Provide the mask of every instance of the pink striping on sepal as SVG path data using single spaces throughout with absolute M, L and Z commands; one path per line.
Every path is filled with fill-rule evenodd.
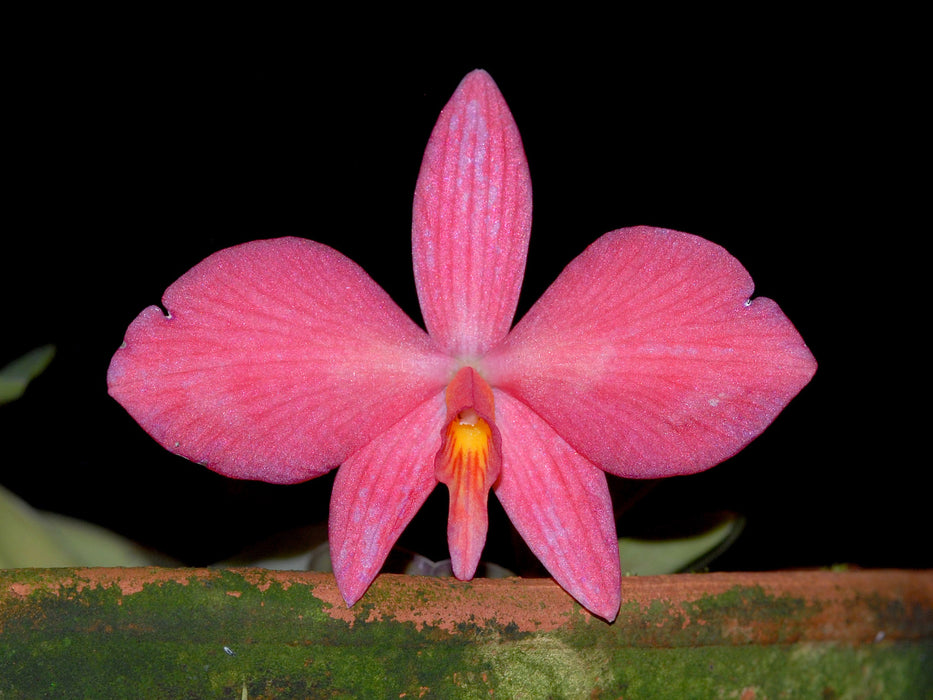
M 342 595 L 350 606 L 362 596 L 379 571 L 399 536 L 437 484 L 434 468 L 435 456 L 441 445 L 440 431 L 446 419 L 446 408 L 442 391 L 433 396 L 349 458 L 338 471 L 334 485 L 329 520 L 329 537 L 333 569 Z
M 169 318 L 155 306 L 145 309 L 127 330 L 124 344 L 113 358 L 108 373 L 109 391 L 156 440 L 170 450 L 228 476 L 286 483 L 303 481 L 332 469 L 419 404 L 442 389 L 451 373 L 451 360 L 437 352 L 430 340 L 353 261 L 324 245 L 294 237 L 248 243 L 214 253 L 168 288 L 163 299 Z
M 505 392 L 494 390 L 502 441 L 502 475 L 494 491 L 513 524 L 534 553 L 560 585 L 589 610 L 610 621 L 615 618 L 620 606 L 620 566 L 618 544 L 610 496 L 605 474 L 570 447 L 540 416 Z
M 413 212 L 413 258 L 416 283 L 426 327 L 439 346 L 460 358 L 477 358 L 505 336 L 511 325 L 523 278 L 531 221 L 531 186 L 527 164 L 518 129 L 500 92 L 487 72 L 476 70 L 465 77 L 441 114 L 429 140 L 416 188 Z
M 731 456 L 762 432 L 813 375 L 817 364 L 795 328 L 771 299 L 750 299 L 754 284 L 742 265 L 719 246 L 691 234 L 641 227 L 605 233 L 566 268 L 503 343 L 483 360 L 485 378 L 529 405 L 580 453 L 610 473 L 632 478 L 654 478 L 701 471 Z

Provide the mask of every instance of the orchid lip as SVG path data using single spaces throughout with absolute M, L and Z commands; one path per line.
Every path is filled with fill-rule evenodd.
M 491 388 L 472 367 L 462 367 L 444 393 L 448 411 L 447 422 L 441 433 L 442 445 L 435 459 L 435 477 L 449 489 L 448 539 L 454 573 L 458 578 L 469 579 L 474 575 L 488 530 L 488 493 L 499 477 L 501 461 L 500 439 L 495 424 L 494 398 Z

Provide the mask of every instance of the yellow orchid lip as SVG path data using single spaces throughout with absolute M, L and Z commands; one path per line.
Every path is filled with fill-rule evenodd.
M 449 424 L 447 428 L 447 439 L 445 443 L 446 457 L 465 466 L 473 466 L 485 469 L 488 461 L 489 445 L 492 433 L 488 423 L 471 408 L 467 408 L 460 412 Z

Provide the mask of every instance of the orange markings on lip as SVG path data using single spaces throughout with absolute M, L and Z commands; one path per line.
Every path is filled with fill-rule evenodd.
M 492 431 L 488 423 L 475 412 L 471 407 L 460 412 L 447 426 L 444 444 L 438 462 L 438 466 L 444 465 L 438 474 L 439 480 L 459 490 L 477 488 L 484 486 L 489 460 L 489 454 Z M 441 478 L 442 473 L 450 479 Z

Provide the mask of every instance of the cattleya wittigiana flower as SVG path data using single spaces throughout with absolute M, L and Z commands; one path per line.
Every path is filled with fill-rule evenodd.
M 405 527 L 439 481 L 449 488 L 448 538 L 454 574 L 463 580 L 473 577 L 487 535 L 487 492 L 493 490 L 520 534 L 561 586 L 592 612 L 611 621 L 620 606 L 620 562 L 606 472 L 624 477 L 653 478 L 698 472 L 723 461 L 756 437 L 813 376 L 816 362 L 792 324 L 769 298 L 749 300 L 754 284 L 745 269 L 721 247 L 693 235 L 646 227 L 615 230 L 602 236 L 573 261 L 517 325 L 511 327 L 524 272 L 531 220 L 531 183 L 519 132 L 502 96 L 488 74 L 478 70 L 466 76 L 443 111 L 429 141 L 415 191 L 412 238 L 415 280 L 427 333 L 410 320 L 357 264 L 325 245 L 297 238 L 261 239 L 210 255 L 167 289 L 163 301 L 168 314 L 149 306 L 131 325 L 107 372 L 110 392 L 153 437 L 171 451 L 231 477 L 289 484 L 310 479 L 341 465 L 333 489 L 329 526 L 332 563 L 341 593 L 350 606 L 363 595 Z

